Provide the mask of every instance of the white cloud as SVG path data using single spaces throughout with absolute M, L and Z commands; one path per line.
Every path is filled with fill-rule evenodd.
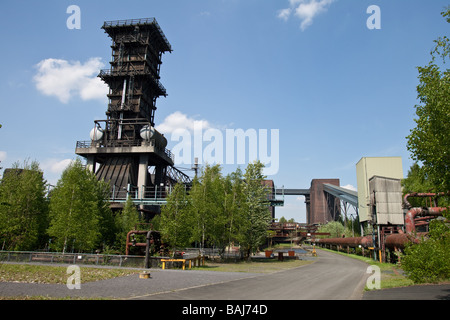
M 348 184 L 344 186 L 340 186 L 343 188 L 348 189 L 352 191 L 357 191 L 357 187 L 356 189 L 353 185 L 350 184 Z
M 6 160 L 7 156 L 7 152 L 5 151 L 0 151 L 0 161 L 2 161 Z
M 76 61 L 68 61 L 60 59 L 54 59 L 51 58 L 40 61 L 36 66 L 39 72 L 33 77 L 36 84 L 36 88 L 45 95 L 57 97 L 62 103 L 68 103 L 73 96 L 79 95 L 84 100 L 90 100 L 94 99 L 105 100 L 108 92 L 108 86 L 97 77 L 99 70 L 105 65 L 101 62 L 101 58 L 90 58 L 87 62 L 83 63 Z
M 278 16 L 279 18 L 284 20 L 286 21 L 288 20 L 290 15 L 292 11 L 292 9 L 290 8 L 285 8 L 287 9 L 283 9 L 279 10 Z
M 60 174 L 70 165 L 73 160 L 74 159 L 66 159 L 62 160 L 54 159 L 46 159 L 43 163 L 39 164 L 44 172 L 49 172 L 53 174 Z
M 289 0 L 290 7 L 285 9 L 278 10 L 278 18 L 282 19 L 286 21 L 288 20 L 292 13 L 302 21 L 300 27 L 302 31 L 303 31 L 313 23 L 313 19 L 319 14 L 327 11 L 328 7 L 336 0 Z
M 208 121 L 204 120 L 196 120 L 178 111 L 176 111 L 165 118 L 164 122 L 157 126 L 156 125 L 156 129 L 163 134 L 167 135 L 172 133 L 178 129 L 185 129 L 190 131 L 194 131 L 194 124 L 201 125 L 202 129 L 207 129 L 212 128 Z

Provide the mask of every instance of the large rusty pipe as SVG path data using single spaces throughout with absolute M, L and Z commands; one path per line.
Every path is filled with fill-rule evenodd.
M 420 241 L 421 234 L 415 234 L 415 216 L 427 216 L 434 217 L 441 216 L 443 211 L 448 208 L 442 207 L 431 207 L 429 208 L 413 208 L 409 210 L 405 217 L 405 226 L 406 234 L 402 233 L 387 235 L 385 241 L 385 246 L 391 249 L 403 249 L 408 242 L 419 243 Z M 361 245 L 363 247 L 369 247 L 373 246 L 372 236 L 364 236 L 366 237 L 332 238 L 319 239 L 315 241 L 320 244 L 341 245 L 339 246 L 357 247 Z
M 443 196 L 447 193 L 441 192 L 439 193 L 413 193 L 405 194 L 404 199 L 404 201 L 406 208 L 410 209 L 412 207 L 408 200 L 408 198 L 413 197 L 438 197 Z
M 125 255 L 129 255 L 129 248 L 130 246 L 145 247 L 147 246 L 147 243 L 132 243 L 130 240 L 131 235 L 134 234 L 148 234 L 149 231 L 137 230 L 132 230 L 128 232 L 126 238 L 126 251 Z
M 372 236 L 367 236 L 363 237 L 343 238 L 334 238 L 320 239 L 316 241 L 320 244 L 324 244 L 344 246 L 351 247 L 359 247 L 359 246 L 367 248 L 373 246 Z M 411 234 L 406 234 L 401 233 L 397 234 L 393 234 L 386 237 L 385 243 L 386 247 L 393 249 L 395 248 L 402 249 L 404 248 L 406 243 L 409 242 L 419 243 L 420 237 L 414 236 Z
M 447 209 L 448 208 L 442 207 L 432 207 L 428 208 L 413 208 L 409 210 L 405 216 L 405 227 L 406 233 L 411 233 L 415 232 L 415 217 L 418 216 L 431 216 L 435 217 L 437 216 L 441 216 L 443 211 Z
M 320 244 L 337 245 L 347 247 L 373 247 L 372 236 L 364 236 L 366 237 L 343 238 L 334 238 L 320 239 L 316 241 Z M 407 234 L 400 233 L 396 234 L 388 235 L 385 240 L 385 246 L 391 249 L 403 249 L 406 243 L 410 242 L 419 243 L 420 237 Z
M 386 236 L 385 242 L 385 246 L 388 248 L 393 249 L 403 249 L 408 242 L 419 243 L 420 241 L 418 236 L 415 236 L 411 234 L 399 233 L 398 234 L 394 234 Z
M 353 247 L 357 247 L 361 245 L 362 247 L 366 247 L 373 246 L 372 237 L 373 236 L 364 236 L 364 237 L 332 238 L 320 239 L 317 241 L 321 244 L 327 244 L 344 246 Z
M 151 238 L 153 231 L 148 231 L 147 235 L 146 236 L 146 246 L 145 263 L 145 268 L 149 268 L 150 266 L 150 262 L 149 264 L 150 258 L 150 254 L 149 249 L 150 251 Z
M 131 230 L 133 231 L 129 231 L 127 234 L 126 239 L 126 250 L 125 255 L 129 255 L 129 245 L 131 245 L 130 238 L 131 234 L 136 230 Z

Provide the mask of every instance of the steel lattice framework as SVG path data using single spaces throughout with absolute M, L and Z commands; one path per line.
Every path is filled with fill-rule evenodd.
M 91 141 L 77 141 L 76 153 L 86 158 L 88 167 L 95 172 L 98 178 L 109 182 L 111 186 L 111 198 L 116 201 L 126 199 L 127 195 L 138 195 L 139 200 L 165 197 L 164 190 L 178 181 L 185 183 L 189 182 L 189 177 L 174 167 L 174 158 L 167 146 L 167 139 L 155 129 L 156 102 L 159 97 L 168 95 L 160 80 L 160 69 L 162 62 L 162 54 L 173 51 L 171 46 L 157 22 L 154 18 L 139 19 L 110 21 L 104 22 L 102 28 L 112 40 L 111 68 L 100 72 L 98 76 L 109 86 L 106 120 L 94 120 L 94 128 L 91 132 Z

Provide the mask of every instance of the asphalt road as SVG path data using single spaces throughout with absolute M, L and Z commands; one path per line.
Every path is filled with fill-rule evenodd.
M 238 280 L 226 281 L 221 283 L 196 287 L 188 289 L 162 293 L 143 295 L 134 299 L 163 300 L 279 300 L 324 300 L 331 299 L 336 300 L 361 299 L 367 276 L 367 264 L 354 259 L 323 251 L 319 251 L 319 256 L 314 263 L 293 269 L 270 274 L 254 275 Z
M 445 301 L 450 300 L 450 284 L 444 284 L 432 285 L 426 284 L 428 285 L 419 285 L 404 287 L 386 289 L 378 290 L 374 290 L 365 292 L 363 296 L 363 300 L 422 300 L 420 301 L 426 300 Z
M 319 255 L 314 263 L 293 269 L 270 274 L 204 271 L 194 270 L 187 271 L 177 270 L 151 270 L 151 279 L 140 279 L 138 274 L 119 278 L 82 284 L 80 289 L 68 289 L 66 285 L 48 284 L 10 283 L 0 283 L 0 296 L 25 296 L 78 297 L 153 300 L 181 300 L 185 299 L 196 300 L 277 300 L 320 299 L 361 299 L 367 265 L 362 262 L 324 251 L 319 251 Z

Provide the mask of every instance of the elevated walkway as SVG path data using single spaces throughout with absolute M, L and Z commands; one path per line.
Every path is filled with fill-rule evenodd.
M 355 191 L 329 184 L 324 184 L 324 191 L 338 198 L 342 201 L 346 202 L 356 207 L 358 207 L 358 193 Z

